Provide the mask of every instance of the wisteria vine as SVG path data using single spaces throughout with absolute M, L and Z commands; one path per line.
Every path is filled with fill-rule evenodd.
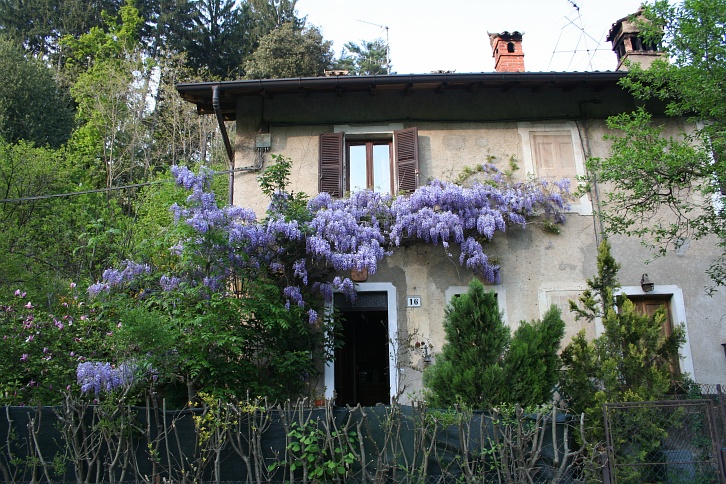
M 505 232 L 509 226 L 526 227 L 528 217 L 543 216 L 555 223 L 565 222 L 563 212 L 568 208 L 569 182 L 524 181 L 512 182 L 493 165 L 487 163 L 479 170 L 486 178 L 485 182 L 476 181 L 467 186 L 435 180 L 409 194 L 395 197 L 366 190 L 354 193 L 349 198 L 334 198 L 322 192 L 307 203 L 307 220 L 291 219 L 286 211 L 289 204 L 279 202 L 287 196 L 281 192 L 274 196 L 265 218 L 259 221 L 252 210 L 239 207 L 219 207 L 210 186 L 211 172 L 205 169 L 196 174 L 187 168 L 176 166 L 172 168 L 177 184 L 191 190 L 186 206 L 171 206 L 176 219 L 191 227 L 192 235 L 172 249 L 177 252 L 191 254 L 190 260 L 202 261 L 180 272 L 159 274 L 158 283 L 163 290 L 174 290 L 182 283 L 215 291 L 223 290 L 233 274 L 247 274 L 250 278 L 263 269 L 286 280 L 283 291 L 287 306 L 309 307 L 308 313 L 311 323 L 317 319 L 317 313 L 304 298 L 304 288 L 322 295 L 329 302 L 336 290 L 354 298 L 355 286 L 349 277 L 331 274 L 365 269 L 371 274 L 375 273 L 379 263 L 397 247 L 413 241 L 441 245 L 448 256 L 453 257 L 451 246 L 458 246 L 460 264 L 492 282 L 499 282 L 500 268 L 487 257 L 482 242 L 491 240 L 496 232 Z M 88 289 L 91 294 L 97 294 L 128 282 L 137 274 L 151 271 L 147 266 L 128 261 L 118 268 L 105 271 L 102 280 Z M 291 163 L 289 159 L 278 157 L 278 163 Z

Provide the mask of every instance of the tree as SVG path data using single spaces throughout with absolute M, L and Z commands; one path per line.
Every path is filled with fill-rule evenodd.
M 193 17 L 196 10 L 193 0 L 137 0 L 134 6 L 138 8 L 140 17 L 144 19 L 144 24 L 141 29 L 141 42 L 148 56 L 155 60 L 159 60 L 168 56 L 181 53 L 186 50 L 189 37 L 195 30 Z
M 479 280 L 474 279 L 470 282 L 468 292 L 453 300 L 446 308 L 444 326 L 446 341 L 434 365 L 425 370 L 424 379 L 429 404 L 436 407 L 449 407 L 455 404 L 463 404 L 476 409 L 486 409 L 502 403 L 519 404 L 525 406 L 549 403 L 558 378 L 559 360 L 557 353 L 565 328 L 558 309 L 554 306 L 547 312 L 542 320 L 530 323 L 522 322 L 512 338 L 507 326 L 502 321 L 495 294 L 487 291 Z
M 23 140 L 42 146 L 58 147 L 69 138 L 73 125 L 73 113 L 68 92 L 59 87 L 54 78 L 52 71 L 40 61 L 30 56 L 26 56 L 22 50 L 5 37 L 0 36 L 0 84 L 4 87 L 0 91 L 0 136 L 11 143 Z
M 260 79 L 322 76 L 325 69 L 330 67 L 332 60 L 331 42 L 324 40 L 319 30 L 315 27 L 310 27 L 300 30 L 296 29 L 293 23 L 287 23 L 272 31 L 260 41 L 260 45 L 245 64 L 246 77 L 250 79 Z
M 335 69 L 344 69 L 355 75 L 381 75 L 388 74 L 391 68 L 390 59 L 388 59 L 388 47 L 386 43 L 383 39 L 376 39 L 372 41 L 363 41 L 359 44 L 349 42 L 345 44 L 340 56 L 335 65 Z
M 306 18 L 297 18 L 297 13 L 295 9 L 297 0 L 248 0 L 253 20 L 253 34 L 258 41 L 274 30 L 288 23 L 293 25 L 294 30 L 301 30 L 305 27 Z
M 645 8 L 645 15 L 648 21 L 640 23 L 646 42 L 660 43 L 671 62 L 658 60 L 647 70 L 631 64 L 630 75 L 621 81 L 638 99 L 664 101 L 668 116 L 688 116 L 696 126 L 696 130 L 666 139 L 661 128 L 644 109 L 610 118 L 608 125 L 622 133 L 611 137 L 613 141 L 612 154 L 607 160 L 593 159 L 587 165 L 597 181 L 611 183 L 613 188 L 606 197 L 602 214 L 610 233 L 640 237 L 661 255 L 694 239 L 714 236 L 723 252 L 708 270 L 715 286 L 726 284 L 726 216 L 724 198 L 726 183 L 726 92 L 723 85 L 726 75 L 726 3 L 722 0 L 686 0 L 676 6 L 665 0 L 659 0 Z
M 153 145 L 151 156 L 155 163 L 155 169 L 161 172 L 166 172 L 169 166 L 192 163 L 200 163 L 215 167 L 221 162 L 228 164 L 227 154 L 222 141 L 216 119 L 210 116 L 199 116 L 194 105 L 183 100 L 175 89 L 178 83 L 199 81 L 203 80 L 200 74 L 185 66 L 185 55 L 175 54 L 159 60 L 156 64 L 159 82 L 155 94 L 155 105 L 147 125 L 150 126 Z
M 627 297 L 615 295 L 618 288 L 617 275 L 619 266 L 610 254 L 610 244 L 604 240 L 598 249 L 597 276 L 587 281 L 588 289 L 575 301 L 569 303 L 577 319 L 586 319 L 590 325 L 601 318 L 605 333 L 591 342 L 587 341 L 583 329 L 562 352 L 562 360 L 566 368 L 562 375 L 561 392 L 575 412 L 585 412 L 593 424 L 595 438 L 602 438 L 602 404 L 608 402 L 641 401 L 655 400 L 665 395 L 674 381 L 680 378 L 672 373 L 671 365 L 685 340 L 685 331 L 682 325 L 677 326 L 670 335 L 666 336 L 663 331 L 666 316 L 661 309 L 652 316 L 637 313 L 634 305 Z
M 151 173 L 148 132 L 142 121 L 148 116 L 147 101 L 149 94 L 149 66 L 140 49 L 139 38 L 142 21 L 136 8 L 128 4 L 120 9 L 120 19 L 108 19 L 107 31 L 95 27 L 88 33 L 77 38 L 67 37 L 63 41 L 70 51 L 66 69 L 74 80 L 71 92 L 77 105 L 76 118 L 79 124 L 69 144 L 70 149 L 89 167 L 89 178 L 93 183 L 108 188 L 147 178 Z
M 508 351 L 504 360 L 504 392 L 506 396 L 505 401 L 526 406 L 540 405 L 551 402 L 553 392 L 559 379 L 561 364 L 558 352 L 565 330 L 565 324 L 561 317 L 560 310 L 555 306 L 551 306 L 540 321 L 521 322 L 514 334 Z
M 192 18 L 194 25 L 186 37 L 186 42 L 184 47 L 188 57 L 188 65 L 194 69 L 205 69 L 213 76 L 223 79 L 239 77 L 239 68 L 252 51 L 254 40 L 250 32 L 252 26 L 249 8 L 246 2 L 239 3 L 234 0 L 199 0 L 194 3 L 195 9 Z
M 1 0 L 0 5 L 0 29 L 10 37 L 18 45 L 26 49 L 31 55 L 48 59 L 57 59 L 60 53 L 60 39 L 67 35 L 77 37 L 87 32 L 93 27 L 100 27 L 103 23 L 102 11 L 114 16 L 123 2 L 116 0 Z
M 504 373 L 498 362 L 510 342 L 510 332 L 502 320 L 495 294 L 486 291 L 482 283 L 476 279 L 471 280 L 468 292 L 453 300 L 446 309 L 444 326 L 446 341 L 436 359 L 435 364 L 428 368 L 424 374 L 424 384 L 429 392 L 428 403 L 435 407 L 448 407 L 458 403 L 463 403 L 477 409 L 487 408 L 502 402 L 502 396 L 498 391 L 503 387 Z

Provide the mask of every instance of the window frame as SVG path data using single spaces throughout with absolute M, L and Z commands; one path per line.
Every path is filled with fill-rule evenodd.
M 358 139 L 354 138 L 345 140 L 345 157 L 343 163 L 343 169 L 344 185 L 346 193 L 350 193 L 351 189 L 350 185 L 351 181 L 351 147 L 356 146 L 366 146 L 366 188 L 375 191 L 375 172 L 373 152 L 373 146 L 388 146 L 388 153 L 389 157 L 388 164 L 388 181 L 389 179 L 388 193 L 393 194 L 395 189 L 394 184 L 394 163 L 393 138 Z

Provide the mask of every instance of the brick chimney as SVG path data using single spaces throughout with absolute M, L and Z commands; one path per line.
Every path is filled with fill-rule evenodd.
M 660 50 L 658 45 L 650 44 L 646 43 L 642 37 L 636 22 L 644 20 L 643 15 L 643 8 L 641 7 L 635 14 L 621 19 L 614 23 L 611 28 L 606 39 L 612 43 L 612 49 L 616 54 L 618 61 L 617 70 L 627 70 L 626 60 L 639 64 L 644 69 L 648 69 L 655 59 L 666 58 L 664 53 Z
M 523 34 L 517 31 L 511 32 L 505 31 L 501 33 L 489 33 L 490 42 L 492 49 L 495 62 L 495 71 L 500 72 L 524 72 L 524 54 L 522 48 L 522 38 Z

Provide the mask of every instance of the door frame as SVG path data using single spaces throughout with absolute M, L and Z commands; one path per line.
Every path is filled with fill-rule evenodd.
M 389 372 L 390 400 L 393 401 L 398 394 L 398 376 L 399 372 L 398 351 L 398 325 L 396 297 L 397 295 L 395 286 L 391 283 L 355 283 L 356 292 L 387 292 L 388 330 L 389 364 Z M 327 361 L 325 367 L 324 372 L 325 398 L 332 399 L 334 395 L 335 381 L 334 361 Z M 332 310 L 333 301 L 328 309 Z

